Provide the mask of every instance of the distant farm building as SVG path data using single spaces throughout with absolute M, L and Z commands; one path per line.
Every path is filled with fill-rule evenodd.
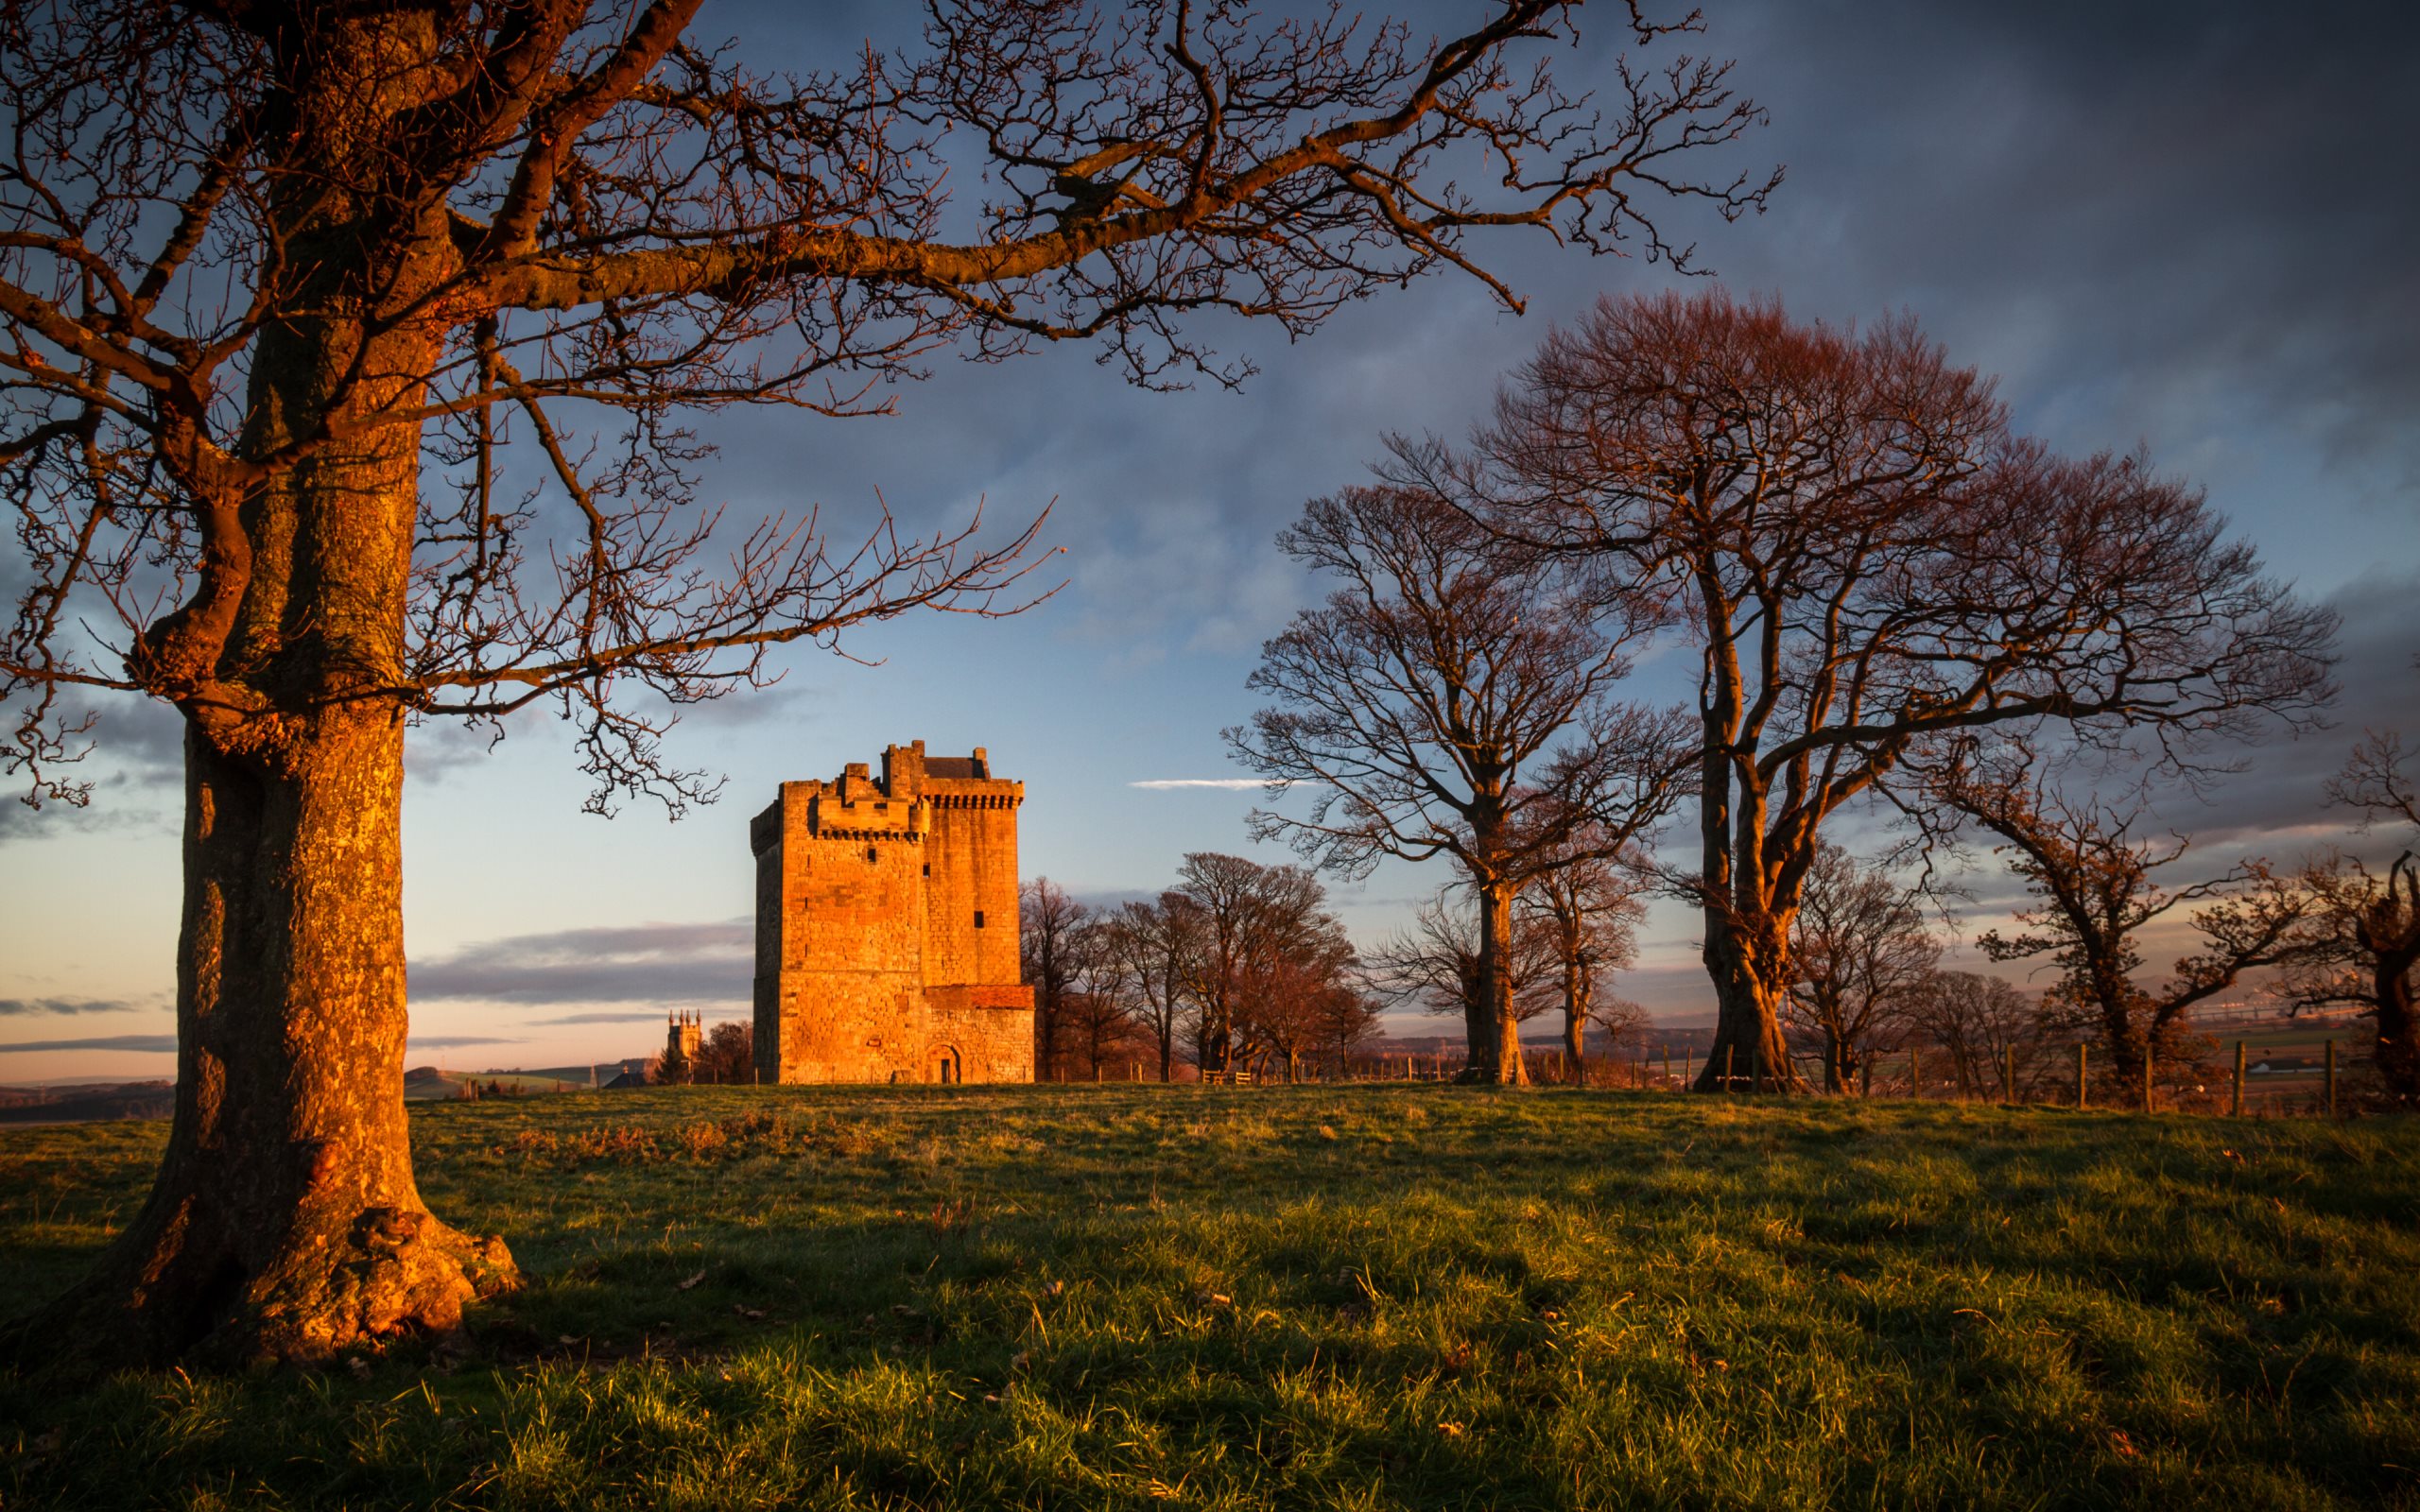
M 879 780 L 862 764 L 850 764 L 836 782 L 790 782 L 751 825 L 757 881 L 754 1043 L 759 1079 L 769 1083 L 1030 1081 L 1035 1057 L 1032 993 L 1021 983 L 1018 937 L 1018 815 L 1024 784 L 994 778 L 983 747 L 965 757 L 927 757 L 922 741 L 884 750 Z

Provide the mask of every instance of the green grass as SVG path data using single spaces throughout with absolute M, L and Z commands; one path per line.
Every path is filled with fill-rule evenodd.
M 424 1194 L 453 1222 L 508 1236 L 532 1284 L 481 1315 L 464 1353 L 411 1345 L 362 1368 L 221 1379 L 130 1375 L 65 1400 L 0 1378 L 0 1505 L 666 1507 L 2420 1506 L 2420 1127 L 1824 1102 L 1733 1104 L 1677 1096 L 1400 1089 L 1080 1089 L 666 1091 L 413 1108 Z M 120 1124 L 0 1132 L 0 1261 L 22 1305 L 62 1283 L 140 1198 L 163 1128 Z

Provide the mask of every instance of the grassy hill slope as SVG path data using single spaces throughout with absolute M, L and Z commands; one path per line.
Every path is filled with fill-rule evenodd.
M 458 1340 L 404 1347 L 357 1369 L 228 1379 L 131 1376 L 68 1399 L 0 1377 L 0 1505 L 649 1506 L 2420 1506 L 2420 1126 L 2384 1119 L 2346 1126 L 1976 1108 L 1405 1089 L 1083 1089 L 672 1090 L 413 1108 L 424 1193 L 441 1214 L 508 1237 L 533 1283 Z M 18 1310 L 62 1282 L 140 1197 L 163 1127 L 122 1124 L 0 1132 L 0 1262 Z

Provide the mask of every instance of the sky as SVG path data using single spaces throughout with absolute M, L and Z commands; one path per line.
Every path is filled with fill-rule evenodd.
M 1260 370 L 1240 391 L 1139 392 L 1072 346 L 994 366 L 944 363 L 900 390 L 895 418 L 839 421 L 766 411 L 715 417 L 706 492 L 742 516 L 821 504 L 831 520 L 866 522 L 878 496 L 908 522 L 1048 517 L 1056 596 L 1011 620 L 932 615 L 869 627 L 840 656 L 798 650 L 777 688 L 705 708 L 672 737 L 673 756 L 725 776 L 722 800 L 673 824 L 638 803 L 592 818 L 562 727 L 526 718 L 494 748 L 435 726 L 410 736 L 405 844 L 413 1062 L 496 1068 L 607 1060 L 657 1048 L 667 1005 L 746 1016 L 753 883 L 746 825 L 785 780 L 822 777 L 915 738 L 939 754 L 987 747 L 997 773 L 1026 782 L 1022 869 L 1098 901 L 1156 892 L 1193 850 L 1291 859 L 1244 833 L 1255 789 L 1148 784 L 1238 779 L 1219 732 L 1248 718 L 1257 647 L 1322 590 L 1270 543 L 1305 500 L 1357 480 L 1390 431 L 1459 435 L 1486 408 L 1499 376 L 1598 296 L 1673 285 L 1669 270 L 1508 232 L 1475 247 L 1529 301 L 1517 317 L 1451 272 L 1350 307 L 1304 341 L 1229 319 L 1193 329 Z M 2340 836 L 2320 787 L 2364 727 L 2420 730 L 2420 367 L 2411 338 L 2420 328 L 2420 9 L 2392 3 L 2278 9 L 2244 0 L 2004 6 L 1917 0 L 1778 0 L 1709 8 L 1704 50 L 1737 58 L 1736 82 L 1772 115 L 1733 159 L 1788 170 L 1765 215 L 1675 224 L 1724 286 L 1779 297 L 1795 317 L 1846 323 L 1906 310 L 1960 362 L 1996 375 L 2021 428 L 2066 453 L 2136 449 L 2199 485 L 2275 574 L 2343 615 L 2335 729 L 2248 752 L 2248 768 L 2202 799 L 2174 795 L 2163 814 L 2216 868 L 2243 853 L 2286 857 Z M 91 808 L 0 806 L 0 1080 L 130 1079 L 171 1073 L 180 784 L 175 717 L 143 706 L 106 706 Z M 893 7 L 709 6 L 704 16 L 767 66 L 808 66 L 896 22 Z M 1668 904 L 1651 916 L 1640 964 L 1615 987 L 1674 1022 L 1711 1009 L 1689 916 Z M 1374 943 L 1447 877 L 1436 864 L 1390 867 L 1332 895 L 1356 936 Z M 1623 39 L 1602 25 L 1555 66 L 1567 87 L 1604 77 Z M 2014 889 L 1979 855 L 1967 936 L 2006 913 Z M 1404 7 L 1417 26 L 1444 30 L 1478 6 Z

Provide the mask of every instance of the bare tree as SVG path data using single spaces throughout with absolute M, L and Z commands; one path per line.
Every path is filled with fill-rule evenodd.
M 2058 1031 L 2046 1020 L 2038 998 L 1997 977 L 1959 970 L 1929 972 L 1913 987 L 1909 1010 L 1912 1031 L 1945 1053 L 1962 1096 L 1989 1097 L 2001 1079 L 1999 1072 L 2013 1052 L 2023 1057 Z M 1921 1086 L 1910 1092 L 1922 1096 Z
M 1254 1051 L 1264 1051 L 1284 1060 L 1288 1083 L 1299 1081 L 1303 1058 L 1333 1035 L 1339 1019 L 1350 1014 L 1337 1000 L 1358 997 L 1356 953 L 1339 919 L 1324 913 L 1304 921 L 1302 927 L 1268 941 L 1248 971 L 1243 1011 L 1239 1016 L 1240 1039 Z
M 751 1020 L 718 1022 L 704 1036 L 691 1072 L 695 1081 L 711 1084 L 749 1084 L 753 1078 L 753 1023 Z
M 1845 1091 L 1870 1057 L 1893 1048 L 1916 989 L 1933 974 L 1941 948 L 1928 931 L 1917 892 L 1897 885 L 1883 868 L 1864 867 L 1841 848 L 1824 843 L 1806 877 L 1791 936 L 1793 976 L 1784 1010 L 1787 1021 L 1818 1040 L 1824 1049 L 1826 1091 Z
M 1076 1074 L 1098 1080 L 1111 1063 L 1131 1060 L 1142 1043 L 1142 1025 L 1137 1022 L 1129 980 L 1115 951 L 1112 917 L 1088 913 L 1065 945 L 1069 989 L 1060 1008 L 1058 1022 L 1059 1060 Z
M 1996 962 L 2048 956 L 2058 976 L 2043 996 L 2047 1022 L 2099 1035 L 2126 1085 L 2139 1084 L 2147 1056 L 2169 1060 L 2186 1056 L 2187 1009 L 2235 985 L 2246 971 L 2289 961 L 2297 951 L 2311 897 L 2258 859 L 2243 860 L 2218 876 L 2178 886 L 2166 885 L 2157 875 L 2179 861 L 2190 847 L 2186 837 L 2135 838 L 2142 810 L 2065 796 L 2030 752 L 2019 752 L 1998 766 L 1964 765 L 1942 785 L 1945 799 L 2001 839 L 2001 851 L 2037 902 L 2015 915 L 2021 933 L 1986 932 L 1978 942 Z M 2154 989 L 2135 980 L 2142 962 L 2137 937 L 2145 926 L 2186 908 L 2202 948 L 2177 960 L 2170 977 Z
M 1727 1051 L 1787 1067 L 1780 1020 L 1793 919 L 1826 822 L 1846 804 L 1877 799 L 1925 808 L 1907 764 L 1928 741 L 1981 727 L 2057 725 L 2088 741 L 2148 726 L 2172 752 L 2188 741 L 2250 733 L 2263 717 L 2307 718 L 2330 693 L 2325 659 L 2333 621 L 2264 578 L 2249 547 L 2226 541 L 2197 490 L 2156 474 L 2137 456 L 2064 460 L 2014 434 L 1987 380 L 1949 364 L 1908 318 L 1886 319 L 1861 333 L 1789 321 L 1777 303 L 1710 294 L 1604 300 L 1514 375 L 1472 458 L 1404 443 L 1391 471 L 1401 479 L 1455 490 L 1518 541 L 1565 556 L 1623 591 L 1659 591 L 1699 655 L 1700 865 L 1679 883 L 1700 908 L 1720 1020 L 1702 1089 L 1712 1090 Z
M 1415 906 L 1411 925 L 1363 954 L 1363 976 L 1371 990 L 1386 1002 L 1414 1006 L 1431 1014 L 1462 1016 L 1467 1031 L 1483 1023 L 1487 1010 L 1486 963 L 1479 917 L 1459 886 L 1448 886 Z M 1516 1025 L 1542 1015 L 1558 1001 L 1559 967 L 1552 934 L 1534 916 L 1516 919 L 1506 958 L 1512 999 L 1512 1017 Z
M 1172 1081 L 1177 1032 L 1184 1011 L 1189 983 L 1196 979 L 1196 963 L 1202 947 L 1203 914 L 1198 904 L 1182 893 L 1168 892 L 1155 902 L 1128 902 L 1104 920 L 1105 949 L 1123 978 L 1125 996 L 1132 1002 L 1137 1022 L 1150 1036 L 1157 1054 L 1160 1081 Z
M 1603 974 L 1635 963 L 1637 924 L 1646 917 L 1642 884 L 1636 867 L 1620 865 L 1605 850 L 1600 834 L 1583 833 L 1573 862 L 1545 870 L 1521 896 L 1518 906 L 1551 947 L 1561 980 L 1566 1067 L 1575 1086 L 1584 1082 L 1584 1030 L 1599 1016 L 1598 990 Z M 1609 1010 L 1620 1000 L 1606 1000 Z
M 1328 1057 L 1338 1078 L 1347 1076 L 1355 1049 L 1376 1033 L 1381 1023 L 1382 1005 L 1365 989 L 1366 975 L 1357 974 L 1355 979 L 1338 984 L 1316 1001 L 1313 1043 Z
M 711 785 L 666 762 L 658 740 L 672 710 L 767 676 L 766 651 L 925 607 L 996 613 L 1021 605 L 1033 531 L 904 533 L 886 519 L 854 547 L 806 517 L 746 528 L 691 507 L 700 450 L 679 424 L 683 408 L 760 402 L 838 416 L 887 408 L 882 385 L 945 349 L 994 360 L 1036 340 L 1099 337 L 1138 382 L 1238 377 L 1180 334 L 1187 311 L 1228 310 L 1304 332 L 1356 297 L 1450 265 L 1518 301 L 1476 262 L 1474 229 L 1532 225 L 1599 250 L 1630 239 L 1671 254 L 1649 215 L 1685 195 L 1735 214 L 1761 202 L 1767 180 L 1691 181 L 1684 161 L 1761 120 L 1711 61 L 1617 70 L 1606 100 L 1572 96 L 1512 54 L 1570 37 L 1576 4 L 1501 0 L 1461 36 L 1429 43 L 1348 10 L 1265 25 L 1229 7 L 927 0 L 920 48 L 857 51 L 831 70 L 774 77 L 690 34 L 700 0 L 331 5 L 282 0 L 33 0 L 0 13 L 12 132 L 0 152 L 0 462 L 30 570 L 0 650 L 0 697 L 15 709 L 9 760 L 42 799 L 85 796 L 59 766 L 81 749 L 80 689 L 170 701 L 186 719 L 188 782 L 177 1115 L 155 1192 L 85 1284 L 43 1317 L 85 1359 L 314 1357 L 415 1326 L 452 1327 L 468 1297 L 512 1282 L 509 1251 L 439 1223 L 416 1194 L 397 1080 L 406 1028 L 398 855 L 404 726 L 441 714 L 487 722 L 544 701 L 578 719 L 599 809 L 617 792 L 650 792 L 678 810 Z M 509 442 L 530 449 L 544 481 L 523 493 L 501 466 Z M 979 178 L 990 198 L 953 221 L 946 188 Z M 1641 48 L 1683 28 L 1631 9 Z
M 1256 808 L 1249 817 L 1254 837 L 1283 837 L 1325 869 L 1363 877 L 1384 857 L 1453 859 L 1478 910 L 1480 979 L 1469 1042 L 1473 1074 L 1481 1081 L 1524 1082 L 1510 964 L 1514 898 L 1547 869 L 1614 857 L 1676 802 L 1688 764 L 1678 716 L 1616 702 L 1611 690 L 1631 670 L 1625 648 L 1646 627 L 1619 621 L 1501 548 L 1481 524 L 1435 491 L 1374 486 L 1314 501 L 1278 541 L 1283 551 L 1343 583 L 1322 607 L 1302 611 L 1264 650 L 1247 686 L 1279 700 L 1225 736 L 1240 762 L 1270 780 L 1272 796 L 1298 782 L 1314 795 L 1303 813 Z
M 2410 843 L 2420 836 L 2420 783 L 2405 766 L 2400 739 L 2391 732 L 2371 731 L 2328 788 L 2332 801 L 2362 811 L 2365 825 L 2391 823 L 2405 832 L 2406 847 L 2381 870 L 2375 871 L 2360 858 L 2337 852 L 2311 862 L 2300 880 L 2312 899 L 2302 947 L 2290 963 L 2286 992 L 2297 1007 L 2352 1004 L 2375 1019 L 2374 1063 L 2390 1094 L 2407 1105 L 2420 1101 L 2420 853 Z
M 1619 1060 L 1633 1054 L 1644 1055 L 1648 1037 L 1653 1026 L 1652 1017 L 1642 1004 L 1610 993 L 1599 993 L 1591 998 L 1588 1018 L 1603 1038 L 1609 1054 Z
M 1332 920 L 1324 912 L 1325 891 L 1312 873 L 1293 866 L 1267 867 L 1237 856 L 1196 851 L 1184 857 L 1175 892 L 1198 912 L 1197 947 L 1189 955 L 1190 975 L 1185 990 L 1198 1064 L 1206 1076 L 1227 1072 L 1253 1049 L 1253 1014 L 1278 963 L 1299 952 L 1316 949 Z
M 1063 1041 L 1085 953 L 1082 936 L 1091 910 L 1044 876 L 1021 885 L 1019 891 L 1021 977 L 1034 992 L 1036 1079 L 1052 1080 L 1063 1069 Z

